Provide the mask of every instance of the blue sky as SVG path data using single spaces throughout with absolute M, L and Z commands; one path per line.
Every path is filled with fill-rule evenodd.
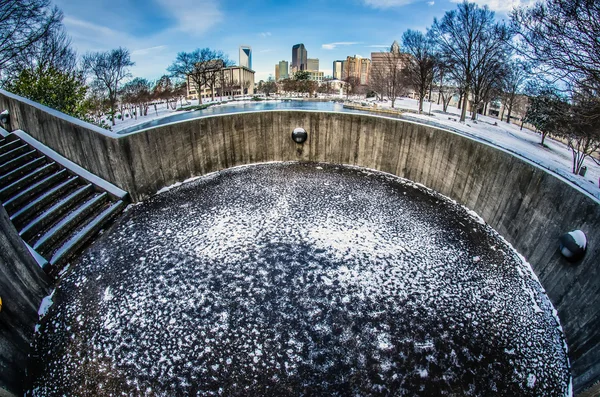
M 395 40 L 401 41 L 402 33 L 408 29 L 425 30 L 433 21 L 434 17 L 442 17 L 445 12 L 456 7 L 457 0 L 306 0 L 298 1 L 268 0 L 55 0 L 55 4 L 64 11 L 64 23 L 78 53 L 106 50 L 121 46 L 130 49 L 132 59 L 136 64 L 131 70 L 134 76 L 156 79 L 164 74 L 178 52 L 204 47 L 222 50 L 237 64 L 239 45 L 251 45 L 253 53 L 253 68 L 256 72 L 256 80 L 265 79 L 274 74 L 274 65 L 281 60 L 291 61 L 291 47 L 298 43 L 305 43 L 309 58 L 320 58 L 320 68 L 326 75 L 331 74 L 332 61 L 356 54 L 366 57 L 387 47 Z M 511 6 L 528 0 L 475 0 L 481 5 L 488 5 L 502 19 Z

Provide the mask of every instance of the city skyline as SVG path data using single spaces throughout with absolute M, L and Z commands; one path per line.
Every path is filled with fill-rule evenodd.
M 91 3 L 72 0 L 55 0 L 55 4 L 64 12 L 64 25 L 79 56 L 91 51 L 102 51 L 120 47 L 128 48 L 136 65 L 130 69 L 133 76 L 154 80 L 167 73 L 166 69 L 174 60 L 178 52 L 207 47 L 223 51 L 235 64 L 239 63 L 239 46 L 246 45 L 252 47 L 252 66 L 256 73 L 256 81 L 274 77 L 273 65 L 282 60 L 292 61 L 290 51 L 293 45 L 303 42 L 310 58 L 320 59 L 320 69 L 326 75 L 333 75 L 333 61 L 356 55 L 369 58 L 371 52 L 386 51 L 395 39 L 400 43 L 403 32 L 409 29 L 424 30 L 433 23 L 434 17 L 441 18 L 445 12 L 456 8 L 458 0 L 417 1 L 403 0 L 351 0 L 342 7 L 332 1 L 309 0 L 301 4 L 259 0 L 240 6 L 236 1 L 196 0 L 180 0 L 175 8 L 165 0 L 153 0 L 149 3 L 136 0 L 121 2 L 106 0 Z M 516 0 L 501 2 L 494 0 L 476 0 L 479 5 L 487 5 L 495 11 L 498 19 L 505 19 L 511 4 L 522 4 L 530 0 Z M 293 26 L 301 21 L 304 29 L 298 29 Z

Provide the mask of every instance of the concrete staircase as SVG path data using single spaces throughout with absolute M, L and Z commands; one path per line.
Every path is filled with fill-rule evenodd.
M 21 130 L 10 133 L 0 130 L 0 201 L 6 210 L 19 234 L 38 263 L 48 274 L 55 275 L 67 261 L 72 256 L 104 227 L 107 223 L 124 209 L 127 193 L 81 168 L 40 143 Z

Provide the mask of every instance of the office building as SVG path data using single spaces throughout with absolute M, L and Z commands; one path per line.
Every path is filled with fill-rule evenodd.
M 308 70 L 309 78 L 309 80 L 315 81 L 319 83 L 322 83 L 324 79 L 324 72 L 314 71 Z
M 289 64 L 287 61 L 283 60 L 276 65 L 276 81 L 281 81 L 279 80 L 287 79 L 289 76 Z
M 314 59 L 308 58 L 307 61 L 307 70 L 310 71 L 319 71 L 319 59 Z
M 360 80 L 360 84 L 365 85 L 369 83 L 369 79 L 371 63 L 371 60 L 367 58 L 363 58 L 357 55 L 353 56 L 355 57 L 348 56 L 345 63 L 344 68 L 344 78 L 351 77 L 356 78 Z
M 239 47 L 239 66 L 252 70 L 252 50 L 250 46 L 245 46 L 243 45 Z
M 343 67 L 344 61 L 340 60 L 337 60 L 333 62 L 333 78 L 338 80 L 342 80 L 344 79 L 343 72 Z
M 302 71 L 303 70 L 307 70 L 307 51 L 304 44 L 297 44 L 292 47 L 292 72 Z
M 231 67 L 220 68 L 214 73 L 220 73 L 219 77 L 215 79 L 215 83 L 213 87 L 206 85 L 200 86 L 200 94 L 203 99 L 212 98 L 214 88 L 214 97 L 233 97 L 237 95 L 250 95 L 254 94 L 255 80 L 254 79 L 255 72 L 249 68 L 238 66 Z M 194 84 L 188 75 L 187 82 L 187 95 L 188 99 L 198 99 L 198 93 Z
M 390 48 L 390 52 L 371 52 L 371 71 L 377 71 L 380 73 L 389 73 L 388 71 L 396 68 L 401 70 L 407 67 L 410 61 L 410 54 L 400 52 L 400 47 L 397 41 L 394 41 Z
M 400 47 L 397 41 L 394 41 L 390 48 L 390 52 L 371 52 L 371 58 L 372 68 L 376 68 L 382 65 L 389 63 L 389 60 L 392 60 L 397 63 L 400 68 L 404 68 L 409 59 L 410 59 L 408 54 L 402 53 L 400 51 Z

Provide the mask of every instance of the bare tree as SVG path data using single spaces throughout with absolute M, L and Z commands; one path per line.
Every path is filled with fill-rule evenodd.
M 429 35 L 425 35 L 418 31 L 414 31 L 409 29 L 403 35 L 403 45 L 404 49 L 410 56 L 406 70 L 407 80 L 409 84 L 417 94 L 419 101 L 419 113 L 423 112 L 423 103 L 424 99 L 432 85 L 436 63 L 434 43 Z
M 519 8 L 513 12 L 512 19 L 520 41 L 519 52 L 534 64 L 537 74 L 549 77 L 560 86 L 566 86 L 570 96 L 568 111 L 564 135 L 573 154 L 573 172 L 578 173 L 586 157 L 600 148 L 600 133 L 598 129 L 600 122 L 600 47 L 598 39 L 600 35 L 600 3 L 596 0 L 547 0 L 526 8 Z M 542 114 L 545 118 L 551 115 Z
M 0 70 L 4 71 L 12 69 L 12 63 L 20 56 L 31 49 L 31 47 L 48 36 L 53 31 L 60 27 L 63 15 L 56 7 L 52 8 L 50 0 L 0 0 Z
M 347 100 L 352 93 L 352 95 L 357 94 L 360 86 L 360 78 L 353 76 L 348 76 L 350 77 L 346 77 L 343 81 L 345 82 L 344 88 L 346 93 L 346 98 Z
M 505 26 L 495 23 L 494 18 L 494 13 L 486 7 L 480 8 L 477 4 L 465 2 L 458 5 L 458 9 L 447 12 L 441 20 L 434 19 L 434 23 L 431 29 L 432 37 L 435 37 L 442 58 L 447 65 L 459 87 L 464 93 L 460 121 L 466 121 L 466 108 L 465 104 L 469 99 L 471 92 L 475 73 L 480 70 L 479 74 L 485 74 L 481 70 L 488 61 L 496 56 L 498 52 L 504 52 L 509 33 Z
M 502 101 L 506 110 L 507 108 L 507 115 L 506 122 L 510 124 L 511 113 L 517 104 L 517 100 L 522 92 L 521 91 L 527 79 L 527 73 L 526 66 L 521 62 L 517 60 L 512 60 L 504 67 L 505 73 L 503 74 L 502 85 Z
M 121 91 L 122 102 L 130 104 L 133 108 L 137 120 L 137 115 L 142 116 L 147 115 L 147 109 L 152 98 L 151 89 L 151 84 L 146 79 L 138 77 L 124 85 Z M 135 109 L 139 107 L 139 111 Z
M 271 93 L 276 93 L 277 91 L 277 85 L 273 79 L 269 79 L 268 81 L 264 82 L 262 83 L 264 84 L 259 84 L 259 91 L 263 93 L 268 97 L 269 97 Z
M 10 65 L 4 68 L 4 73 L 7 78 L 12 78 L 24 70 L 28 70 L 33 74 L 42 75 L 47 71 L 51 69 L 66 74 L 73 75 L 77 70 L 77 55 L 71 46 L 71 40 L 67 35 L 62 24 L 56 24 L 42 37 L 37 41 L 16 55 Z
M 452 82 L 451 74 L 448 70 L 448 66 L 446 65 L 438 58 L 436 68 L 438 72 L 434 75 L 437 81 L 438 87 L 438 105 L 441 99 L 442 103 L 443 111 L 446 112 L 449 105 L 450 101 L 454 95 L 458 94 L 458 90 L 455 86 L 453 80 Z
M 94 79 L 102 85 L 107 91 L 111 114 L 112 125 L 115 126 L 115 112 L 120 83 L 126 78 L 131 76 L 128 69 L 135 64 L 130 59 L 130 55 L 128 49 L 120 48 L 104 52 L 87 53 L 83 58 L 83 68 L 92 75 Z
M 526 8 L 522 7 L 515 10 L 512 15 L 512 19 L 522 45 L 519 52 L 538 65 L 541 71 L 550 75 L 559 80 L 570 82 L 573 86 L 578 85 L 588 90 L 598 91 L 600 87 L 600 47 L 598 39 L 600 35 L 600 3 L 596 0 L 547 0 Z
M 370 84 L 371 89 L 382 96 L 387 96 L 391 103 L 392 109 L 398 96 L 402 95 L 407 84 L 407 76 L 406 69 L 409 61 L 407 55 L 402 53 L 398 50 L 391 50 L 393 51 L 383 53 L 383 60 L 373 65 L 371 69 Z
M 169 76 L 164 75 L 158 80 L 157 80 L 153 88 L 153 97 L 158 100 L 165 100 L 167 108 L 169 108 L 169 102 L 173 95 L 174 86 Z
M 473 72 L 470 85 L 472 94 L 471 108 L 472 114 L 471 116 L 472 120 L 476 120 L 478 112 L 481 110 L 483 104 L 499 97 L 502 90 L 502 83 L 506 65 L 505 56 L 501 51 L 496 54 L 486 57 Z
M 214 90 L 220 78 L 221 71 L 229 62 L 224 54 L 220 51 L 211 50 L 210 48 L 201 48 L 189 53 L 185 52 L 178 53 L 175 61 L 167 69 L 173 77 L 178 77 L 184 79 L 193 85 L 198 95 L 199 103 L 202 104 L 202 89 L 206 86 L 211 87 L 212 91 L 212 98 L 214 101 Z

